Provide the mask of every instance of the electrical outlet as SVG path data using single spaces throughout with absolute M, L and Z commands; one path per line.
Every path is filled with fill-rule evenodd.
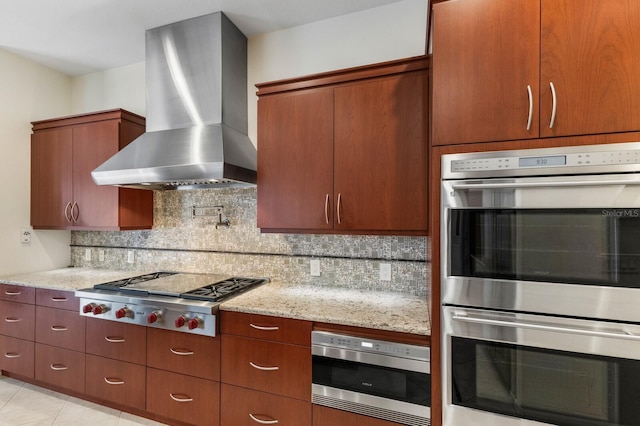
M 320 261 L 317 259 L 311 259 L 310 264 L 310 275 L 313 276 L 319 276 L 321 275 L 320 270 Z
M 87 262 L 91 261 L 92 256 L 91 249 L 87 248 L 86 247 L 84 257 Z
M 380 280 L 385 281 L 391 281 L 391 265 L 388 263 L 381 263 L 380 262 L 379 267 Z
M 105 255 L 104 250 L 100 249 L 99 251 L 98 249 L 98 259 L 100 262 L 104 262 L 105 258 Z
M 127 253 L 127 263 L 133 264 L 135 261 L 134 251 L 129 250 Z
M 21 243 L 30 243 L 31 241 L 31 231 L 28 229 L 23 229 L 19 232 L 21 232 Z

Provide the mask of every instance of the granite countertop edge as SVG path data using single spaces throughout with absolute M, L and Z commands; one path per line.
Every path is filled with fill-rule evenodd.
M 336 287 L 320 286 L 272 281 L 221 303 L 219 310 L 274 316 L 333 324 L 391 331 L 427 336 L 430 336 L 429 310 L 426 298 L 397 293 L 373 292 Z M 96 284 L 129 277 L 151 271 L 98 269 L 90 268 L 69 268 L 0 276 L 0 283 L 65 291 L 74 291 L 91 287 Z

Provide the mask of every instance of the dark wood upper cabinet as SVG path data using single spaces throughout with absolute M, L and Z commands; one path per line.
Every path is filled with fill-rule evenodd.
M 150 229 L 153 221 L 153 192 L 109 186 L 98 186 L 92 180 L 90 172 L 146 130 L 144 118 L 123 110 L 108 111 L 40 121 L 32 123 L 33 128 L 31 156 L 31 225 L 37 229 L 95 229 L 99 230 Z
M 428 228 L 427 207 L 428 145 L 427 135 L 428 113 L 428 75 L 429 59 L 424 56 L 301 78 L 258 85 L 258 226 L 265 232 L 335 233 L 426 235 Z
M 586 2 L 579 0 L 464 0 L 434 4 L 433 63 L 433 145 L 440 145 L 633 131 L 640 129 L 640 28 L 636 23 L 640 20 L 640 3 L 634 0 L 609 0 Z

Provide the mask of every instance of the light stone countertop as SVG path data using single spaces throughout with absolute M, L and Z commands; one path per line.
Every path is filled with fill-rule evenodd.
M 302 285 L 274 282 L 269 282 L 222 303 L 219 309 L 224 310 L 275 316 L 321 322 L 430 336 L 430 327 L 428 306 L 426 298 L 397 293 L 371 292 L 334 287 Z M 150 271 L 130 271 L 84 268 L 63 268 L 55 270 L 0 276 L 0 282 L 16 285 L 71 291 L 92 287 L 93 285 L 142 274 Z
M 371 292 L 332 287 L 289 284 L 277 282 L 270 282 L 224 302 L 219 307 L 223 310 L 268 315 L 353 326 L 424 335 L 430 335 L 430 326 L 428 306 L 426 298 L 397 293 L 379 292 Z

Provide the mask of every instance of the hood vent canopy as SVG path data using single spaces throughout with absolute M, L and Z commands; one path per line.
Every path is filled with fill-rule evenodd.
M 186 189 L 220 187 L 254 186 L 256 182 L 257 156 L 256 149 L 247 135 L 247 43 L 245 35 L 221 12 L 217 12 L 146 31 L 146 78 L 147 132 L 132 142 L 92 172 L 92 177 L 97 184 L 149 189 Z

